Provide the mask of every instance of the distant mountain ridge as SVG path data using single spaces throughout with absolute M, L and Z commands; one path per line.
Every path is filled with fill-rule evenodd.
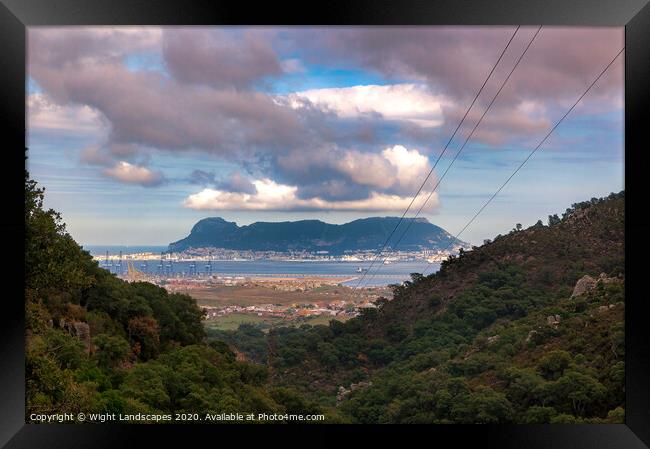
M 256 222 L 249 225 L 239 226 L 220 217 L 211 217 L 203 219 L 196 223 L 187 237 L 169 244 L 168 251 L 177 252 L 189 249 L 210 247 L 237 250 L 268 251 L 288 252 L 293 251 L 326 251 L 330 254 L 341 254 L 347 251 L 372 250 L 381 247 L 399 222 L 399 217 L 373 217 L 355 220 L 341 225 L 331 224 L 318 220 L 308 220 L 277 222 Z M 450 235 L 447 231 L 431 223 L 425 218 L 416 218 L 413 222 L 399 245 L 400 250 L 415 251 L 425 249 L 446 249 L 452 240 L 457 245 L 467 245 Z M 412 219 L 404 219 L 392 236 L 390 244 L 395 244 Z

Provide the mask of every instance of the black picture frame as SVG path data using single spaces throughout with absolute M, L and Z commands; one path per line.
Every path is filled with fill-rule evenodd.
M 5 166 L 1 177 L 5 201 L 0 223 L 3 240 L 11 249 L 5 256 L 10 262 L 3 271 L 2 320 L 0 340 L 0 445 L 10 448 L 140 447 L 154 445 L 153 440 L 180 445 L 201 436 L 216 444 L 226 444 L 225 436 L 237 438 L 238 445 L 253 439 L 272 445 L 332 445 L 353 436 L 362 436 L 370 444 L 391 441 L 401 445 L 417 434 L 426 445 L 442 442 L 444 437 L 455 446 L 513 448 L 641 448 L 650 446 L 650 327 L 646 322 L 646 290 L 644 261 L 649 253 L 650 219 L 645 218 L 646 182 L 649 156 L 647 149 L 642 145 L 646 123 L 642 120 L 643 112 L 650 109 L 650 7 L 647 0 L 519 0 L 369 1 L 325 2 L 321 4 L 269 3 L 263 6 L 252 2 L 121 0 L 104 1 L 74 0 L 0 0 L 0 124 L 3 128 Z M 83 25 L 208 25 L 236 24 L 301 25 L 367 25 L 384 24 L 407 25 L 526 25 L 625 26 L 625 87 L 626 291 L 626 423 L 618 425 L 382 426 L 258 426 L 253 428 L 239 426 L 103 425 L 24 424 L 25 401 L 23 267 L 24 202 L 22 193 L 25 137 L 25 69 L 26 27 L 41 25 Z

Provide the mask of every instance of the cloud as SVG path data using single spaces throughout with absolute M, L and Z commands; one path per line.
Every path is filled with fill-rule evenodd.
M 83 59 L 88 62 L 113 60 L 117 61 L 130 54 L 141 52 L 151 52 L 160 51 L 163 30 L 159 27 L 137 26 L 105 27 L 88 26 L 77 26 L 73 27 L 39 27 L 28 29 L 28 70 L 31 71 L 33 64 L 60 68 Z
M 228 155 L 250 152 L 257 148 L 271 149 L 278 146 L 296 145 L 301 138 L 302 125 L 299 116 L 290 109 L 279 106 L 266 95 L 254 92 L 221 91 L 181 85 L 159 74 L 150 72 L 132 72 L 122 65 L 96 63 L 91 65 L 80 64 L 57 70 L 44 67 L 34 69 L 33 75 L 57 102 L 88 105 L 101 111 L 111 124 L 109 136 L 111 143 L 126 143 L 170 150 L 199 149 L 217 154 Z
M 177 79 L 185 83 L 206 85 L 218 88 L 247 87 L 266 77 L 281 75 L 286 68 L 293 69 L 297 67 L 295 63 L 288 62 L 282 63 L 264 33 L 258 33 L 252 30 L 229 32 L 214 28 L 193 29 L 174 28 L 163 31 L 163 55 L 170 73 Z
M 81 162 L 106 167 L 115 179 L 145 179 L 136 183 L 154 186 L 163 176 L 145 167 L 142 157 L 161 152 L 210 158 L 242 168 L 224 179 L 199 170 L 190 177 L 200 184 L 224 195 L 245 194 L 258 199 L 259 189 L 241 173 L 252 173 L 256 180 L 269 179 L 281 186 L 294 186 L 295 208 L 340 203 L 352 208 L 377 197 L 392 203 L 413 194 L 430 169 L 428 156 L 445 144 L 515 28 L 509 27 L 355 27 L 318 29 L 106 27 L 32 28 L 28 30 L 28 72 L 44 93 L 29 96 L 29 134 L 38 133 L 40 139 L 59 133 L 95 138 L 93 146 L 84 140 Z M 604 66 L 624 40 L 621 28 L 547 28 L 542 32 L 473 137 L 473 143 L 518 145 L 538 140 Z M 622 108 L 622 65 L 616 65 L 573 113 L 602 113 Z M 456 139 L 468 133 L 535 28 L 524 26 Z M 287 74 L 289 83 L 320 86 L 323 80 L 353 80 L 350 86 L 304 90 L 286 95 L 272 94 L 271 83 Z M 161 67 L 155 70 L 135 70 L 125 61 L 151 54 Z M 360 73 L 382 81 L 364 85 L 356 76 L 337 78 L 337 71 Z
M 134 160 L 148 160 L 147 156 L 139 158 L 140 152 L 136 146 L 128 144 L 118 144 L 111 143 L 100 145 L 91 145 L 82 149 L 79 155 L 79 160 L 82 164 L 94 166 L 118 166 L 120 162 L 125 159 Z
M 114 160 L 104 151 L 100 148 L 96 146 L 92 146 L 82 149 L 80 155 L 80 162 L 87 165 L 108 166 L 113 164 Z
M 61 105 L 54 102 L 48 95 L 41 93 L 32 93 L 27 98 L 27 110 L 28 132 L 37 132 L 52 135 L 72 134 L 76 136 L 83 135 L 100 137 L 106 130 L 106 125 L 101 112 L 87 105 Z
M 288 157 L 282 166 L 275 167 L 274 171 L 284 179 L 295 178 L 298 182 L 279 182 L 270 178 L 264 178 L 251 181 L 239 172 L 234 172 L 225 180 L 188 197 L 184 203 L 186 207 L 194 209 L 225 210 L 326 210 L 393 211 L 406 208 L 431 169 L 428 158 L 415 149 L 408 149 L 400 144 L 385 149 L 380 153 L 363 153 L 358 151 L 333 149 L 319 152 L 317 158 L 300 158 L 298 154 Z M 427 206 L 430 211 L 438 205 L 438 199 L 435 193 Z M 432 176 L 427 186 L 432 186 L 436 176 Z M 425 185 L 423 197 L 430 192 Z
M 406 83 L 408 84 L 382 85 L 363 85 L 341 88 L 326 88 L 303 91 L 288 95 L 292 106 L 298 108 L 304 104 L 295 100 L 302 99 L 308 100 L 316 106 L 330 110 L 342 117 L 353 118 L 362 115 L 378 114 L 388 120 L 405 120 L 426 127 L 437 127 L 443 123 L 442 106 L 445 102 L 443 95 L 433 95 L 425 85 Z
M 136 184 L 147 187 L 156 186 L 160 184 L 164 181 L 164 177 L 162 173 L 157 171 L 153 171 L 145 167 L 134 165 L 124 161 L 120 161 L 114 166 L 103 171 L 105 175 L 120 182 L 131 184 Z
M 329 145 L 364 150 L 407 138 L 412 144 L 431 146 L 449 136 L 514 30 L 510 27 L 366 27 L 317 29 L 101 27 L 33 28 L 29 30 L 28 72 L 58 107 L 87 107 L 100 114 L 110 132 L 107 144 L 125 144 L 167 151 L 200 150 L 238 163 L 300 151 L 314 153 Z M 493 144 L 527 138 L 554 120 L 599 71 L 624 40 L 621 28 L 561 28 L 545 27 L 474 137 L 476 141 Z M 290 73 L 300 73 L 311 62 L 335 70 L 339 68 L 376 72 L 387 80 L 401 80 L 398 84 L 365 85 L 307 90 L 279 98 L 264 92 L 266 81 Z M 622 67 L 609 73 L 575 113 L 620 109 L 622 102 Z M 479 114 L 534 30 L 524 26 L 474 109 Z M 130 70 L 124 59 L 145 52 L 158 53 L 167 72 Z M 533 103 L 545 104 L 543 113 L 521 107 Z
M 217 189 L 233 193 L 245 193 L 254 194 L 256 191 L 254 184 L 239 171 L 234 171 L 224 178 L 219 180 L 214 172 L 209 172 L 201 170 L 194 170 L 190 175 L 189 179 L 190 183 L 205 186 L 215 187 Z
M 291 58 L 280 61 L 282 69 L 285 73 L 291 74 L 300 73 L 304 73 L 308 70 L 302 63 L 299 59 Z
M 229 176 L 218 184 L 219 188 L 226 190 L 230 192 L 242 193 L 255 194 L 256 190 L 256 186 L 254 184 L 238 171 L 235 171 L 231 173 L 230 172 Z
M 549 113 L 542 103 L 535 101 L 524 101 L 518 104 L 506 105 L 495 102 L 476 129 L 469 142 L 479 142 L 491 145 L 501 145 L 508 141 L 512 144 L 521 143 L 521 139 L 534 141 L 550 129 L 552 125 L 551 119 L 556 120 L 560 117 Z M 471 110 L 454 141 L 459 145 L 463 143 L 478 121 L 484 113 L 485 107 L 478 107 Z M 458 107 L 451 107 L 444 111 L 449 121 L 457 126 L 461 121 L 466 111 Z M 422 134 L 426 140 L 428 134 L 422 133 L 422 130 L 416 130 Z
M 427 84 L 431 92 L 443 95 L 447 102 L 441 106 L 444 125 L 442 135 L 450 135 L 491 69 L 513 32 L 515 27 L 346 27 L 342 28 L 328 28 L 328 32 L 318 29 L 302 29 L 294 50 L 306 60 L 338 68 L 355 67 L 376 72 L 387 79 L 415 80 Z M 545 124 L 550 124 L 559 118 L 624 45 L 623 27 L 544 27 L 475 134 L 472 140 L 489 144 L 508 142 L 513 143 L 529 138 Z M 623 104 L 623 63 L 616 63 L 572 114 L 592 114 L 621 109 Z M 474 108 L 480 114 L 486 107 L 501 82 L 505 78 L 537 27 L 522 27 Z M 440 140 L 440 135 L 411 122 L 404 125 L 402 134 L 421 143 Z M 531 102 L 542 103 L 546 107 L 542 116 L 530 114 L 524 110 L 517 112 L 523 116 L 518 121 L 511 116 L 512 110 Z
M 387 148 L 379 154 L 367 154 L 356 152 L 348 152 L 336 161 L 337 169 L 346 174 L 356 183 L 373 187 L 402 192 L 412 190 L 415 184 L 419 185 L 429 171 L 430 167 L 428 158 L 415 150 L 409 150 L 399 144 L 391 148 Z
M 307 191 L 312 195 L 333 199 L 345 199 L 358 197 L 358 193 L 364 195 L 369 191 L 363 187 L 392 194 L 414 194 L 431 169 L 428 157 L 415 149 L 408 149 L 401 145 L 396 145 L 385 149 L 379 153 L 331 148 L 312 154 L 294 153 L 278 158 L 277 165 L 273 170 L 287 182 L 301 184 L 300 196 L 304 196 L 303 191 Z
M 108 129 L 107 145 L 120 144 L 172 152 L 198 150 L 235 162 L 250 161 L 275 153 L 287 153 L 295 150 L 310 151 L 326 143 L 341 145 L 367 145 L 380 141 L 380 134 L 388 129 L 380 117 L 361 117 L 349 119 L 306 103 L 297 111 L 286 101 L 252 89 L 256 81 L 280 72 L 282 68 L 269 69 L 270 47 L 261 37 L 265 33 L 243 33 L 243 43 L 221 30 L 164 30 L 160 35 L 164 64 L 173 76 L 156 71 L 130 70 L 124 59 L 130 54 L 124 32 L 107 33 L 104 29 L 84 28 L 80 30 L 63 28 L 58 30 L 33 28 L 29 30 L 28 73 L 57 105 L 88 107 L 101 113 Z M 214 50 L 211 45 L 222 40 L 223 47 L 220 51 L 242 51 L 231 65 L 248 73 L 232 73 L 220 66 L 230 66 L 227 58 L 208 57 L 189 60 L 184 64 L 172 59 L 177 53 L 196 56 Z M 142 48 L 156 48 L 151 42 Z M 248 52 L 246 45 L 259 50 Z M 213 70 L 205 64 L 218 64 Z M 185 44 L 177 48 L 178 41 Z
M 195 184 L 203 185 L 204 186 L 209 185 L 213 185 L 215 182 L 215 172 L 207 172 L 202 170 L 193 170 L 188 179 L 190 183 Z
M 252 182 L 255 187 L 255 194 L 226 192 L 226 191 L 207 188 L 186 198 L 184 202 L 185 207 L 198 210 L 263 211 L 289 211 L 312 210 L 345 211 L 398 211 L 406 209 L 412 198 L 407 196 L 391 195 L 373 192 L 366 198 L 358 200 L 336 201 L 329 201 L 317 197 L 306 199 L 297 197 L 298 187 L 279 184 L 269 179 L 260 179 Z M 435 192 L 427 204 L 426 211 L 432 211 L 438 206 L 438 197 Z M 430 192 L 421 192 L 417 199 L 415 204 L 421 204 Z
M 133 156 L 139 153 L 137 146 L 132 144 L 117 143 L 113 143 L 108 146 L 108 151 L 112 156 L 121 157 L 123 158 Z
M 317 197 L 330 201 L 353 200 L 359 200 L 368 197 L 372 191 L 370 187 L 357 184 L 350 180 L 337 178 L 332 178 L 319 181 L 306 183 L 302 183 L 297 194 L 300 198 L 307 199 Z
M 414 149 L 410 151 L 401 145 L 396 145 L 391 148 L 387 148 L 382 152 L 382 156 L 389 161 L 392 166 L 396 168 L 395 178 L 397 184 L 408 187 L 413 185 L 413 181 L 419 183 L 430 170 L 430 167 L 428 158 Z
M 266 94 L 249 90 L 233 89 L 282 69 L 269 69 L 270 47 L 258 34 L 244 33 L 243 41 L 220 31 L 206 34 L 197 30 L 158 29 L 158 52 L 163 42 L 165 62 L 173 77 L 157 71 L 131 71 L 125 63 L 125 57 L 140 50 L 155 48 L 154 43 L 138 44 L 139 35 L 135 32 L 127 33 L 119 27 L 110 33 L 105 28 L 31 28 L 29 34 L 28 69 L 30 75 L 47 94 L 53 104 L 66 107 L 82 106 L 100 112 L 109 128 L 108 144 L 125 144 L 167 151 L 199 150 L 235 160 L 249 159 L 258 151 L 264 152 L 307 145 L 314 132 L 303 122 L 322 119 L 323 114 L 314 110 L 315 118 L 279 104 Z M 191 58 L 214 49 L 210 46 L 203 48 L 201 36 L 213 43 L 218 43 L 227 54 L 210 56 L 207 61 L 188 61 L 188 67 L 173 58 L 177 50 Z M 193 79 L 201 74 L 211 79 Z M 178 48 L 177 42 L 189 44 Z M 135 41 L 130 46 L 128 36 Z M 251 71 L 248 75 L 238 71 Z
M 446 27 L 352 27 L 320 29 L 304 29 L 299 31 L 300 36 L 295 36 L 296 50 L 307 60 L 340 67 L 352 64 L 377 71 L 388 78 L 416 79 L 427 82 L 434 92 L 440 92 L 459 99 L 472 98 L 482 83 L 515 29 L 511 27 L 450 26 Z M 596 75 L 624 44 L 623 27 L 550 27 L 544 27 L 522 62 L 520 75 L 512 79 L 517 103 L 523 96 L 545 99 L 575 94 L 586 81 Z M 529 27 L 520 29 L 502 63 L 504 72 L 510 68 L 538 27 Z M 611 80 L 606 90 L 613 90 L 618 96 L 623 89 L 620 80 Z

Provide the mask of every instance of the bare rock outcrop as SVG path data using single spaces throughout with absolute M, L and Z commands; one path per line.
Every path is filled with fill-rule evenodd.
M 597 280 L 589 275 L 585 275 L 577 281 L 571 296 L 572 298 L 583 294 L 587 292 L 597 285 Z
M 68 321 L 62 317 L 59 321 L 59 327 L 60 327 L 68 331 L 69 334 L 76 337 L 84 344 L 86 353 L 90 353 L 92 348 L 90 329 L 89 325 L 85 322 L 75 321 Z
M 621 278 L 615 277 L 608 277 L 605 273 L 601 273 L 597 279 L 597 283 L 609 284 L 610 283 L 619 283 L 623 282 Z
M 73 330 L 74 328 L 73 334 L 82 341 L 85 347 L 85 351 L 90 354 L 91 348 L 91 340 L 90 329 L 88 323 L 82 322 L 73 322 Z
M 364 381 L 356 383 L 352 383 L 348 389 L 342 386 L 339 387 L 336 399 L 337 405 L 341 402 L 352 392 L 359 389 L 368 387 L 372 385 L 372 381 Z
M 608 277 L 605 273 L 601 273 L 596 279 L 588 275 L 583 276 L 582 278 L 578 280 L 575 286 L 571 298 L 579 296 L 589 291 L 599 284 L 619 283 L 623 281 L 616 277 Z
M 535 330 L 530 330 L 525 340 L 525 344 L 526 343 L 530 342 L 533 337 L 539 333 Z
M 561 319 L 560 315 L 551 315 L 547 317 L 547 324 L 552 327 L 557 328 L 561 320 Z

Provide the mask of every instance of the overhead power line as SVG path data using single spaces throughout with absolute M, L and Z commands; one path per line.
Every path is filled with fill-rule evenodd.
M 455 236 L 452 242 L 458 238 L 476 219 L 482 212 L 511 180 L 539 149 L 546 141 L 555 130 L 573 110 L 617 59 L 622 54 L 625 49 L 624 46 L 599 74 L 567 111 L 555 124 L 533 150 L 528 155 L 505 181 L 496 191 L 483 205 Z M 433 263 L 429 262 L 423 271 L 423 275 Z
M 457 152 L 449 165 L 437 182 L 425 200 L 419 208 L 415 216 L 411 218 L 407 226 L 392 249 L 395 250 L 410 228 L 415 219 L 416 219 L 451 168 L 456 160 L 463 150 L 491 108 L 516 69 L 522 60 L 543 27 L 539 26 L 537 30 L 528 43 L 521 54 L 493 97 L 481 116 L 474 126 Z M 388 258 L 390 254 L 384 258 L 383 263 L 377 266 L 381 267 Z M 450 246 L 456 240 L 454 239 L 450 242 Z M 380 269 L 375 268 L 375 273 Z M 374 276 L 373 274 L 370 279 Z
M 398 228 L 403 221 L 405 216 L 411 208 L 415 200 L 419 195 L 429 179 L 437 165 L 443 156 L 459 130 L 480 95 L 509 47 L 521 26 L 517 26 L 489 73 L 460 121 L 438 157 L 406 209 L 382 246 L 372 259 L 371 264 L 367 271 L 361 277 L 354 287 L 350 295 L 353 295 L 365 277 L 367 273 L 371 270 L 380 254 L 382 253 Z

